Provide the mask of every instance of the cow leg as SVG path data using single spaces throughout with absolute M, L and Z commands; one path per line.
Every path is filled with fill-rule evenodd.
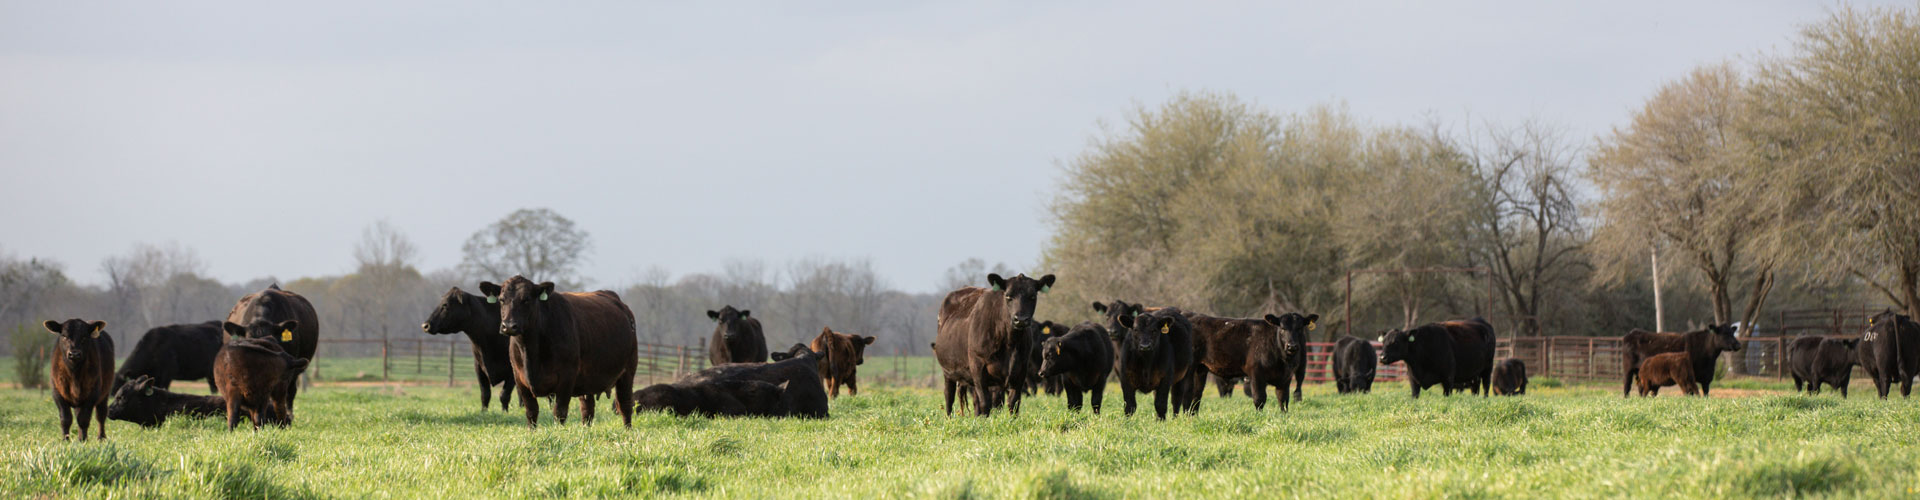
M 1090 404 L 1092 412 L 1097 415 L 1099 414 L 1102 406 L 1103 394 L 1106 385 L 1103 380 L 1102 382 L 1093 386 L 1090 391 Z
M 219 394 L 218 388 L 214 381 L 213 376 L 208 376 L 207 381 L 210 390 L 210 394 Z
M 95 414 L 99 428 L 98 434 L 98 438 L 103 440 L 107 438 L 106 433 L 106 428 L 108 404 L 108 400 L 105 396 L 100 401 L 95 404 Z
M 1232 380 L 1225 377 L 1213 376 L 1219 397 L 1224 398 L 1230 398 L 1235 384 Z
M 850 396 L 857 396 L 858 393 L 857 378 L 853 376 L 849 376 L 845 382 L 848 388 Z
M 1303 392 L 1305 379 L 1304 366 L 1297 369 L 1294 375 L 1294 387 L 1292 400 L 1303 399 Z M 1281 407 L 1284 412 L 1288 399 L 1281 396 Z
M 1795 392 L 1801 392 L 1805 390 L 1803 386 L 1803 382 L 1801 378 L 1797 375 L 1792 376 L 1795 387 Z
M 60 424 L 63 440 L 71 440 L 70 431 L 72 423 L 72 408 L 65 402 L 56 397 L 55 401 L 58 411 L 60 419 Z M 83 431 L 83 441 L 85 436 Z
M 593 395 L 579 396 L 581 407 L 581 419 L 583 426 L 591 427 L 596 411 L 597 396 Z
M 1267 393 L 1267 387 L 1272 382 L 1255 375 L 1249 375 L 1245 380 L 1248 389 L 1252 391 L 1251 398 L 1256 411 L 1263 411 L 1268 398 Z M 1279 392 L 1285 392 L 1284 387 Z
M 970 384 L 972 389 L 976 416 L 988 416 L 995 401 L 995 396 L 985 382 L 984 370 L 974 369 L 974 381 Z
M 1897 373 L 1900 378 L 1901 388 L 1901 395 L 1905 398 L 1910 397 L 1913 381 L 1913 377 L 1905 374 L 1898 374 L 1897 370 L 1893 373 Z
M 1633 387 L 1637 370 L 1629 359 L 1628 363 L 1628 367 L 1625 371 L 1625 380 L 1623 386 L 1623 398 L 1628 397 L 1628 393 Z
M 1018 415 L 1021 403 L 1024 396 L 1022 392 L 1016 389 L 1008 391 L 1009 393 L 1007 403 L 1007 407 L 1010 415 Z
M 828 386 L 830 397 L 836 399 L 839 393 L 840 383 L 836 378 L 828 378 L 823 382 Z
M 1699 394 L 1705 396 L 1709 394 L 1710 388 L 1710 382 L 1697 382 Z
M 1843 381 L 1835 386 L 1841 394 L 1843 399 L 1847 398 L 1848 392 L 1849 381 Z
M 1816 380 L 1808 384 L 1806 391 L 1808 394 L 1815 395 L 1819 394 L 1820 388 L 1820 383 Z
M 1065 391 L 1065 395 L 1067 402 L 1067 406 L 1070 411 L 1077 412 L 1081 410 L 1082 404 L 1082 394 L 1080 390 L 1076 389 L 1069 389 Z
M 536 427 L 539 413 L 539 404 L 537 398 L 531 393 L 531 388 L 515 382 L 515 391 L 519 393 L 522 405 L 528 424 L 530 428 Z
M 564 425 L 569 412 L 570 398 L 562 396 L 556 395 L 551 402 L 554 406 L 553 411 L 555 417 L 559 425 Z M 567 389 L 558 392 L 558 394 L 564 394 L 571 391 Z
M 955 395 L 955 384 L 953 380 L 943 377 L 944 398 L 946 414 L 951 417 L 953 408 Z
M 488 410 L 492 397 L 491 391 L 492 385 L 487 376 L 479 360 L 475 359 L 475 374 L 479 385 L 480 399 L 483 411 Z M 506 404 L 503 400 L 503 410 Z
M 92 405 L 78 405 L 73 407 L 73 413 L 77 414 L 77 423 L 79 430 L 79 441 L 83 442 L 88 441 L 90 424 L 92 416 Z
M 503 411 L 510 411 L 510 402 L 515 391 L 514 383 L 510 380 L 499 382 L 501 386 L 501 394 L 499 400 Z
M 1121 386 L 1123 398 L 1123 407 L 1124 415 L 1130 416 L 1135 412 L 1137 407 L 1136 400 L 1136 392 L 1133 387 L 1129 384 L 1126 378 L 1122 376 L 1121 381 Z
M 1156 414 L 1159 420 L 1165 420 L 1167 414 L 1169 393 L 1173 392 L 1173 384 L 1163 382 L 1154 392 L 1154 399 Z
M 289 423 L 293 420 L 294 410 L 294 402 L 297 395 L 300 383 L 299 377 L 296 376 L 286 382 L 286 386 L 284 399 L 285 403 L 282 412 L 285 421 Z

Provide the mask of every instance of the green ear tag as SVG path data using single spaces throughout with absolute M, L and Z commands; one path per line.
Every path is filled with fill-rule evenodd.
M 1051 287 L 1050 286 L 1044 286 L 1039 290 L 1041 293 L 1045 293 L 1049 292 Z
M 1415 336 L 1411 335 L 1408 336 L 1408 341 L 1413 341 L 1417 340 Z
M 540 301 L 544 301 L 548 300 L 548 294 L 544 292 L 540 295 L 539 299 Z
M 497 304 L 498 302 L 497 297 L 491 295 L 486 297 L 487 303 L 492 304 Z
M 143 394 L 147 396 L 152 396 L 153 394 L 153 388 L 149 387 L 143 391 Z

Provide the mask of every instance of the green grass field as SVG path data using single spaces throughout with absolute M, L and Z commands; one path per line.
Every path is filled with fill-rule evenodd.
M 1430 397 L 1411 401 L 1402 384 L 1389 384 L 1370 396 L 1338 396 L 1317 385 L 1287 413 L 1254 411 L 1246 398 L 1206 399 L 1199 417 L 1154 421 L 1147 398 L 1141 414 L 1125 419 L 1116 395 L 1101 416 L 1069 413 L 1060 398 L 1030 399 L 1020 417 L 945 417 L 933 391 L 876 388 L 836 400 L 830 420 L 703 419 L 644 414 L 627 430 L 603 407 L 595 427 L 566 424 L 527 429 L 518 413 L 480 412 L 472 387 L 318 387 L 302 394 L 294 428 L 228 432 L 219 420 L 176 419 L 153 431 L 113 421 L 107 442 L 61 443 L 54 408 L 45 392 L 0 389 L 0 496 L 251 498 L 600 497 L 659 496 L 781 498 L 1275 498 L 1808 497 L 1912 497 L 1920 494 L 1920 401 L 1778 395 L 1706 399 L 1670 397 L 1622 400 L 1605 385 L 1544 388 L 1520 398 Z M 1754 389 L 1776 389 L 1758 380 Z

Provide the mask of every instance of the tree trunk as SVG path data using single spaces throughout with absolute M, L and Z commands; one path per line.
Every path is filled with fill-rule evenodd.
M 1908 315 L 1914 315 L 1920 312 L 1920 263 L 1915 263 L 1902 266 L 1901 277 L 1901 286 L 1904 299 L 1904 306 Z
M 1743 339 L 1750 338 L 1756 334 L 1755 323 L 1766 300 L 1775 283 L 1774 274 L 1771 265 L 1767 265 L 1756 274 L 1754 288 L 1748 298 L 1748 303 L 1741 320 L 1741 326 L 1737 336 Z M 1752 374 L 1747 361 L 1747 357 L 1752 350 L 1746 349 L 1730 353 L 1730 363 L 1734 364 L 1732 372 L 1748 376 Z

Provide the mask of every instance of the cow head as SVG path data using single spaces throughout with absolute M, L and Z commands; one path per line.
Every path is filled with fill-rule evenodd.
M 545 319 L 546 304 L 558 293 L 554 291 L 555 284 L 551 282 L 535 283 L 525 277 L 517 275 L 498 285 L 488 282 L 481 283 L 481 289 L 486 296 L 499 303 L 501 317 L 500 334 L 512 337 L 525 333 L 538 334 L 540 326 Z
M 1899 314 L 1888 308 L 1868 319 L 1869 328 L 1862 338 L 1869 340 L 1894 334 L 1899 330 L 1907 330 L 1920 329 L 1920 325 L 1916 325 L 1914 321 L 1908 316 Z
M 1382 343 L 1380 364 L 1388 364 L 1408 359 L 1415 344 L 1420 340 L 1417 335 L 1398 329 L 1393 329 L 1384 334 L 1379 341 Z
M 1082 361 L 1076 358 L 1079 353 L 1065 350 L 1066 343 L 1063 335 L 1046 339 L 1041 346 L 1039 369 L 1037 373 L 1042 377 L 1057 375 L 1071 370 Z
M 1717 325 L 1709 324 L 1706 329 L 1710 335 L 1711 340 L 1709 344 L 1711 348 L 1728 351 L 1740 351 L 1743 343 L 1739 341 L 1735 335 L 1739 327 L 1730 324 Z
M 268 339 L 278 343 L 291 342 L 292 332 L 299 327 L 299 322 L 295 320 L 288 320 L 276 323 L 261 319 L 256 319 L 248 325 L 242 325 L 228 321 L 222 323 L 222 329 L 226 334 L 234 337 Z
M 1175 318 L 1178 314 L 1169 309 L 1163 309 L 1154 313 L 1134 316 L 1124 316 L 1120 318 L 1121 326 L 1128 328 L 1130 332 L 1122 343 L 1122 348 L 1144 353 L 1156 351 L 1171 343 L 1171 338 L 1179 327 Z
M 997 274 L 988 274 L 988 282 L 994 292 L 1000 292 L 1007 302 L 1013 328 L 1017 330 L 1027 330 L 1034 325 L 1033 317 L 1039 295 L 1049 292 L 1056 279 L 1051 273 L 1036 280 L 1020 274 L 1010 278 L 1003 278 Z
M 1117 340 L 1124 339 L 1130 331 L 1122 323 L 1123 317 L 1129 321 L 1143 313 L 1143 306 L 1136 304 L 1129 304 L 1119 300 L 1106 304 L 1095 302 L 1091 305 L 1095 311 L 1102 314 L 1107 320 L 1107 327 L 1110 338 Z
M 1052 321 L 1041 321 L 1035 327 L 1030 339 L 1031 350 L 1029 359 L 1037 360 L 1042 359 L 1043 347 L 1047 340 L 1061 336 L 1065 333 L 1062 326 Z M 1039 363 L 1029 363 L 1037 374 L 1041 373 Z
M 1316 328 L 1318 315 L 1314 314 L 1303 315 L 1292 312 L 1276 316 L 1268 313 L 1264 318 L 1267 323 L 1279 327 L 1276 342 L 1283 347 L 1284 353 L 1290 357 L 1303 348 L 1295 339 L 1306 339 L 1306 332 Z
M 709 318 L 717 322 L 716 332 L 721 334 L 723 341 L 732 342 L 750 336 L 751 326 L 746 320 L 750 318 L 750 310 L 738 310 L 728 305 L 717 311 L 712 310 L 706 311 Z
M 637 391 L 633 394 L 635 413 L 665 410 L 678 415 L 688 415 L 694 411 L 696 396 L 691 392 L 676 386 L 665 384 L 656 384 Z
M 456 286 L 445 293 L 439 303 L 421 327 L 423 332 L 430 334 L 450 334 L 460 332 L 471 319 L 482 314 L 485 308 L 490 307 L 497 311 L 497 304 L 489 304 L 485 298 L 467 293 Z
M 43 325 L 47 330 L 63 338 L 66 342 L 61 342 L 61 348 L 66 359 L 70 362 L 80 361 L 88 353 L 95 349 L 95 341 L 105 334 L 106 321 L 87 321 L 76 318 L 61 322 L 50 320 L 45 321 Z
M 771 360 L 776 362 L 798 357 L 805 355 L 815 354 L 807 344 L 795 343 L 788 351 L 782 352 L 774 352 L 770 354 Z
M 108 408 L 108 417 L 117 420 L 126 421 L 146 427 L 156 427 L 165 421 L 166 409 L 161 407 L 154 397 L 156 389 L 151 376 L 141 375 L 130 380 L 116 391 Z

